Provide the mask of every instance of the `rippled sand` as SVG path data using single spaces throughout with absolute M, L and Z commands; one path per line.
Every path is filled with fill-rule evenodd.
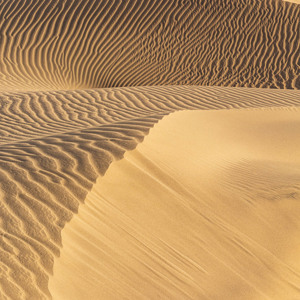
M 166 299 L 297 299 L 300 293 L 298 254 L 300 241 L 298 216 L 299 140 L 300 71 L 299 66 L 300 40 L 300 5 L 277 0 L 193 1 L 140 1 L 2 0 L 0 4 L 0 293 L 0 299 Z
M 300 88 L 299 69 L 300 35 L 299 29 L 300 7 L 296 4 L 279 0 L 117 0 L 52 0 L 48 1 L 40 0 L 1 0 L 0 5 L 0 23 L 1 33 L 0 56 L 0 90 L 54 90 L 132 86 L 167 85 L 208 85 L 285 88 Z

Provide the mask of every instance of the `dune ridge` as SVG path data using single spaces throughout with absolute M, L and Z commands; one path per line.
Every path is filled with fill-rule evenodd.
M 282 88 L 300 88 L 299 69 L 300 35 L 299 30 L 300 6 L 292 3 L 275 0 L 225 0 L 177 0 L 171 1 L 151 0 L 102 0 L 74 1 L 70 0 L 36 1 L 0 0 L 0 91 L 17 90 L 57 90 L 129 86 L 170 85 L 211 85 Z
M 202 109 L 206 110 L 217 109 L 287 106 L 300 106 L 300 91 L 212 87 L 156 86 L 152 87 L 116 88 L 70 91 L 14 93 L 1 94 L 1 121 L 0 126 L 2 137 L 0 147 L 1 225 L 1 277 L 0 284 L 3 297 L 37 299 L 50 297 L 48 289 L 48 278 L 52 271 L 54 257 L 59 255 L 61 244 L 61 232 L 66 222 L 70 221 L 98 177 L 104 175 L 111 162 L 123 157 L 125 151 L 134 149 L 143 139 L 153 125 L 165 115 L 178 110 L 191 109 Z
M 144 299 L 285 300 L 298 299 L 300 294 L 300 245 L 299 241 L 300 185 L 300 128 L 299 109 L 261 109 L 175 112 L 159 122 L 145 139 L 135 150 L 127 152 L 122 160 L 112 164 L 104 177 L 99 179 L 87 196 L 85 205 L 80 208 L 79 213 L 62 232 L 63 246 L 60 257 L 55 259 L 54 276 L 50 278 L 49 287 L 54 299 Z
M 299 92 L 295 91 L 256 89 L 226 88 L 214 87 L 184 86 L 154 86 L 150 87 L 112 88 L 104 89 L 77 90 L 44 92 L 12 92 L 0 93 L 1 111 L 0 129 L 1 133 L 1 144 L 6 144 L 13 141 L 46 136 L 54 134 L 77 130 L 81 130 L 102 124 L 110 124 L 151 114 L 168 113 L 180 109 L 221 109 L 293 105 L 299 105 Z

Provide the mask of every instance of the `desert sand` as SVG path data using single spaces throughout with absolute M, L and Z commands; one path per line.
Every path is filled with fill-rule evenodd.
M 0 5 L 0 18 L 1 38 L 0 55 L 1 59 L 0 76 L 0 90 L 25 91 L 56 90 L 132 86 L 169 85 L 205 85 L 286 88 L 300 88 L 298 54 L 300 50 L 300 36 L 299 29 L 300 7 L 294 3 L 277 0 L 115 0 L 52 0 L 48 1 L 42 0 L 1 0 Z
M 269 299 L 300 299 L 299 239 L 300 109 L 300 5 L 279 0 L 217 0 L 209 1 L 153 0 L 80 1 L 66 0 L 0 0 L 0 299 Z
M 242 110 L 177 112 L 163 119 L 136 149 L 126 153 L 124 159 L 112 164 L 104 177 L 99 179 L 87 197 L 84 205 L 63 232 L 62 237 L 64 246 L 60 257 L 54 264 L 54 276 L 50 281 L 50 290 L 55 299 L 158 299 L 298 299 L 300 283 L 300 247 L 299 238 L 300 222 L 299 218 L 300 208 L 300 125 L 299 110 Z

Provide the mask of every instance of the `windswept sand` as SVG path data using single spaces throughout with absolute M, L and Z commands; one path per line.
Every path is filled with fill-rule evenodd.
M 295 106 L 300 106 L 300 91 L 212 87 L 188 87 L 180 86 L 121 88 L 51 92 L 5 93 L 1 99 L 1 128 L 2 138 L 0 147 L 1 221 L 1 276 L 1 294 L 14 299 L 38 299 L 50 297 L 47 280 L 52 273 L 54 258 L 58 256 L 62 247 L 61 232 L 67 222 L 78 212 L 78 208 L 99 176 L 103 176 L 112 161 L 121 159 L 125 151 L 132 150 L 141 142 L 152 126 L 165 115 L 177 110 L 190 109 L 200 109 L 204 110 L 237 108 Z
M 0 0 L 0 299 L 52 299 L 84 299 L 126 298 L 132 299 L 198 299 L 207 295 L 214 299 L 234 298 L 239 299 L 280 299 L 289 300 L 300 295 L 297 265 L 299 240 L 298 215 L 299 135 L 298 111 L 294 108 L 300 106 L 300 5 L 279 0 L 48 0 Z M 163 119 L 144 144 L 134 151 L 155 124 Z M 254 112 L 244 110 L 270 108 L 276 111 Z M 197 110 L 202 112 L 176 113 L 164 119 L 168 115 L 181 110 Z M 121 159 L 130 150 L 126 158 L 110 167 L 111 163 Z
M 275 0 L 80 0 L 0 0 L 0 90 L 8 91 L 57 90 L 130 86 L 169 85 L 206 85 L 283 88 L 300 88 L 299 65 L 300 41 L 299 21 L 300 17 L 300 6 L 293 3 Z
M 256 299 L 299 299 L 300 291 L 300 134 L 300 110 L 242 110 L 195 112 L 178 112 L 163 119 L 134 151 L 125 153 L 125 159 L 112 164 L 104 177 L 99 179 L 87 197 L 85 206 L 80 208 L 79 213 L 63 231 L 63 247 L 60 258 L 54 262 L 54 276 L 50 281 L 50 291 L 55 299 Z

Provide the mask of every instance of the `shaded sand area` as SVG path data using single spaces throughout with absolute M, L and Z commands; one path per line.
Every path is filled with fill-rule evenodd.
M 63 247 L 60 258 L 55 260 L 54 275 L 50 281 L 50 291 L 55 299 L 256 299 L 299 299 L 300 291 L 300 134 L 300 111 L 295 109 L 268 109 L 264 110 L 242 110 L 177 112 L 160 121 L 136 150 L 126 153 L 124 159 L 111 165 L 105 176 L 99 179 L 86 199 L 86 204 L 80 208 L 79 213 L 63 231 Z

